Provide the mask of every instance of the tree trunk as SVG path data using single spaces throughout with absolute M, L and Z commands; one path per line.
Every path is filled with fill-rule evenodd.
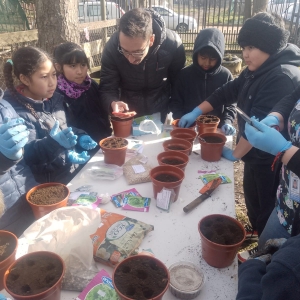
M 49 52 L 49 53 L 53 53 L 53 49 L 57 44 L 68 41 L 76 43 L 79 43 L 78 11 L 78 0 L 35 0 L 36 12 L 36 19 L 38 31 L 38 46 L 43 49 Z
M 251 7 L 252 9 L 252 4 L 251 2 L 253 1 L 249 0 L 245 0 L 244 13 L 244 21 L 245 21 L 249 18 L 251 18 L 252 14 Z
M 268 2 L 268 0 L 253 0 L 253 14 L 260 12 L 262 12 L 266 11 Z

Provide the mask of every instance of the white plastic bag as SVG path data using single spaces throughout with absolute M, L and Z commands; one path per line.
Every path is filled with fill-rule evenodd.
M 64 261 L 66 266 L 66 270 L 62 286 L 63 289 L 70 290 L 82 291 L 97 273 L 98 269 L 93 258 L 93 247 L 90 235 L 94 233 L 100 224 L 101 219 L 99 210 L 92 209 L 87 207 L 75 206 L 61 208 L 55 210 L 33 223 L 24 233 L 29 245 L 28 252 L 43 251 L 51 251 L 61 256 Z

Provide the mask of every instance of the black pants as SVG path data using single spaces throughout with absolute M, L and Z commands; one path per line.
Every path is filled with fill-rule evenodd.
M 266 165 L 245 163 L 244 168 L 244 175 L 243 184 L 245 201 L 247 209 L 247 213 L 251 224 L 254 230 L 257 230 L 259 236 L 261 234 L 265 226 L 270 215 L 274 208 L 276 199 L 276 194 L 277 188 L 279 184 L 279 173 L 281 164 L 276 164 L 273 172 L 270 165 Z

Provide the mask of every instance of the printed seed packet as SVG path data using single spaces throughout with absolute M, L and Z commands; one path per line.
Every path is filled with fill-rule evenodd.
M 118 297 L 113 285 L 112 280 L 108 273 L 103 269 L 91 280 L 91 281 L 87 286 L 79 295 L 76 299 L 77 300 L 118 300 Z
M 68 205 L 71 206 L 85 206 L 90 207 L 94 209 L 99 207 L 100 202 L 101 204 L 101 199 L 102 198 L 98 197 L 97 192 L 81 192 L 79 191 L 70 193 L 68 201 Z
M 222 184 L 226 183 L 230 183 L 232 182 L 229 177 L 223 174 L 217 173 L 209 173 L 211 174 L 207 174 L 199 176 L 199 180 L 200 179 L 202 180 L 204 184 L 206 184 L 211 181 L 215 179 L 220 177 L 222 180 Z
M 123 201 L 124 197 L 128 195 L 135 196 L 141 196 L 135 188 L 133 188 L 128 190 L 127 190 L 111 196 L 111 200 L 116 207 L 118 208 L 123 206 Z
M 151 199 L 147 197 L 136 196 L 130 195 L 126 195 L 123 199 L 123 204 L 122 209 L 127 210 L 139 211 L 144 212 L 149 212 L 149 208 Z

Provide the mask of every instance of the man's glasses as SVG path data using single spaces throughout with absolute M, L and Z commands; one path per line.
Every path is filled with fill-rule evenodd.
M 118 46 L 118 52 L 126 57 L 131 56 L 137 59 L 140 59 L 144 57 L 142 56 L 144 56 L 150 41 L 148 41 L 146 47 L 142 50 L 138 52 L 129 52 L 123 49 L 120 45 L 119 43 Z

